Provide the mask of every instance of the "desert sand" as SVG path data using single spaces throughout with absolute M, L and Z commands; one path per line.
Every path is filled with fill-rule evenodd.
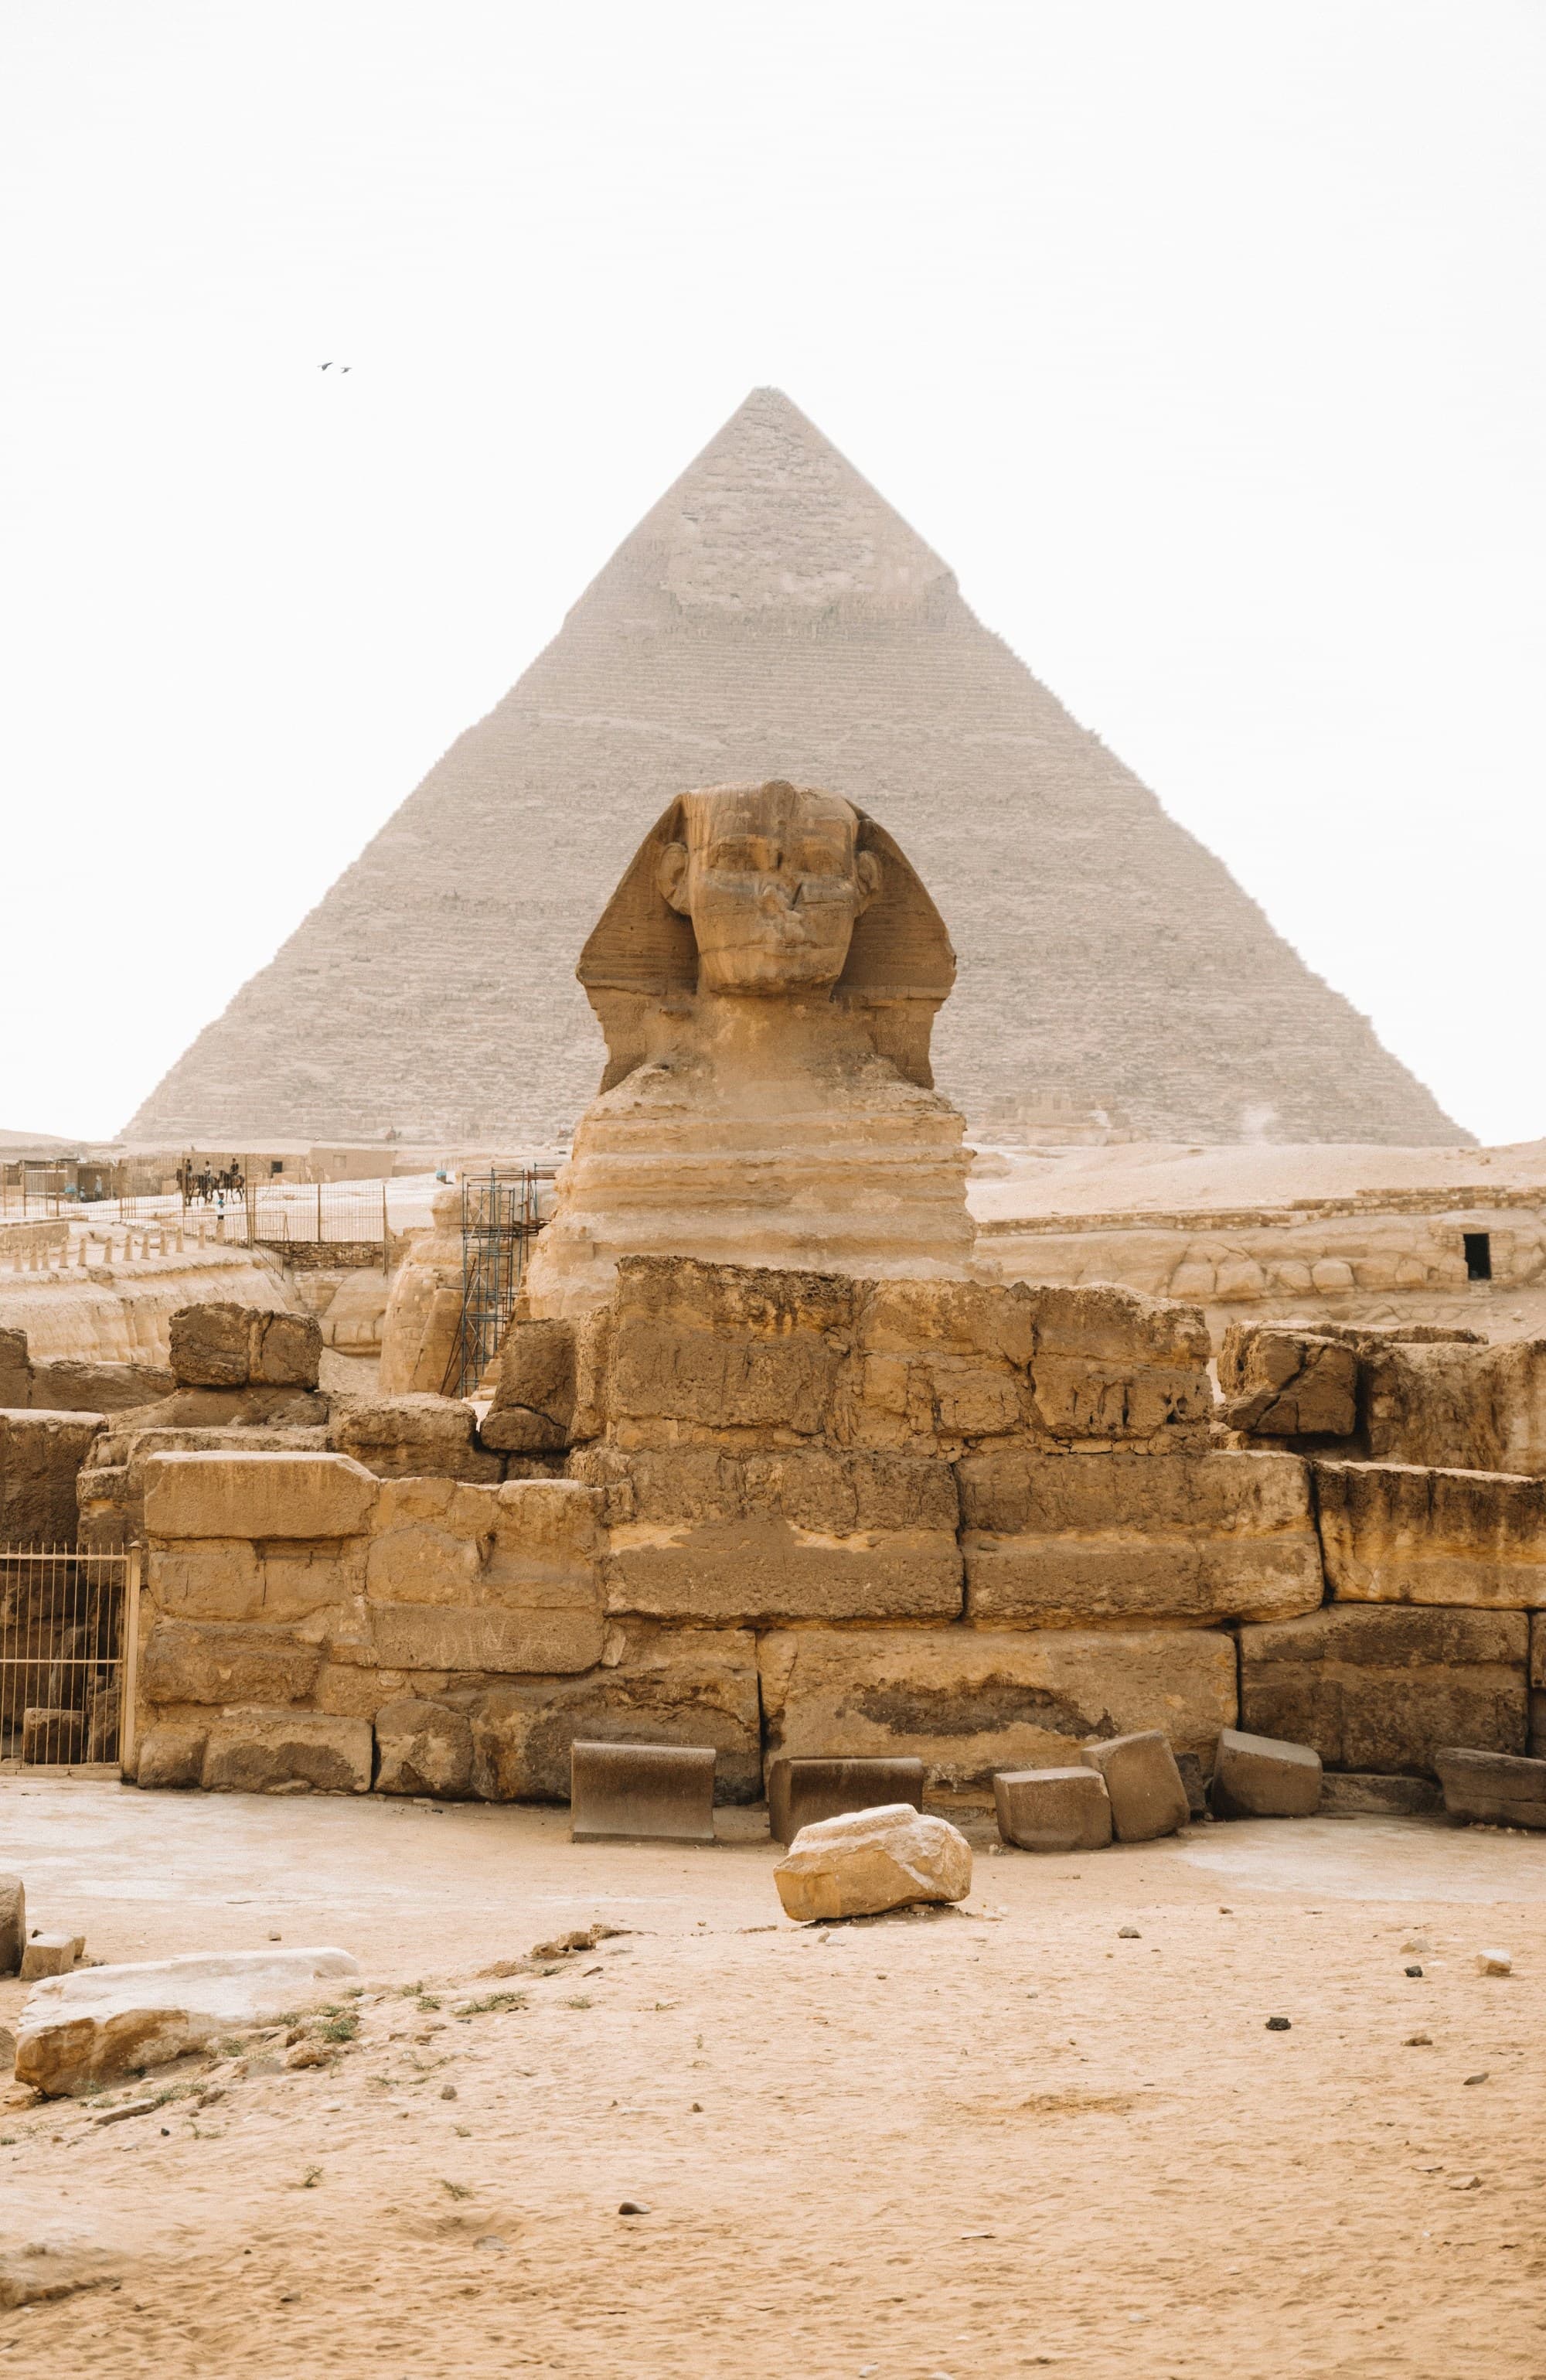
M 974 1888 L 963 1909 L 802 1930 L 779 1916 L 760 1812 L 721 1813 L 718 1849 L 570 1845 L 562 1811 L 328 1799 L 143 1795 L 112 1782 L 42 1778 L 6 1782 L 5 1864 L 26 1876 L 32 1925 L 75 1924 L 105 1961 L 284 1942 L 341 1944 L 361 1959 L 358 2033 L 327 2067 L 285 2070 L 279 2038 L 103 2095 L 122 2104 L 196 2082 L 150 2112 L 103 2125 L 102 2099 L 6 2109 L 0 2131 L 5 2243 L 68 2240 L 108 2252 L 108 2281 L 64 2300 L 0 2314 L 0 2369 L 18 2374 L 308 2375 L 493 2374 L 900 2380 L 1058 2371 L 1081 2374 L 1534 2379 L 1546 2367 L 1539 2073 L 1546 1946 L 1546 1841 L 1405 1819 L 1199 1825 L 1170 1842 L 1062 1858 L 993 1852 L 988 1823 L 973 1815 Z M 621 1929 L 593 1949 L 526 1961 L 534 1947 L 597 1923 Z M 1475 1952 L 1501 1943 L 1514 1973 L 1481 1977 Z M 0 1985 L 0 2022 L 14 2023 L 23 1987 Z

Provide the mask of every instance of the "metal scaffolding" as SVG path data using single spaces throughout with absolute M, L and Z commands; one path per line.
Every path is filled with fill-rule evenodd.
M 459 1330 L 443 1391 L 456 1397 L 471 1396 L 497 1354 L 524 1280 L 528 1245 L 543 1224 L 538 1204 L 544 1188 L 552 1183 L 557 1169 L 532 1167 L 511 1172 L 463 1177 L 462 1195 L 463 1298 Z

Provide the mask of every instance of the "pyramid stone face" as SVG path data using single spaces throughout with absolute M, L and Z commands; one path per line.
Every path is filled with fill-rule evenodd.
M 126 1129 L 134 1139 L 240 1146 L 271 1138 L 427 1140 L 515 1150 L 562 1141 L 598 1087 L 605 1047 L 573 971 L 583 944 L 634 849 L 670 798 L 692 786 L 780 778 L 841 792 L 897 837 L 942 911 L 960 962 L 957 988 L 935 1028 L 936 1081 L 968 1114 L 1058 1091 L 1122 1111 L 1145 1137 L 1453 1143 L 1465 1137 L 1347 1002 L 1308 969 L 1230 876 L 968 610 L 948 568 L 779 393 L 756 391 L 625 541 L 518 685 L 447 753 L 278 953 L 193 1043 Z

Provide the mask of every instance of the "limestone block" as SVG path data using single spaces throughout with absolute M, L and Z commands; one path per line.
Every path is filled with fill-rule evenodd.
M 712 1747 L 669 1745 L 639 1742 L 587 1742 L 576 1739 L 571 1745 L 571 1838 L 575 1841 L 652 1840 L 713 1843 L 716 1754 Z
M 1107 1620 L 1275 1618 L 1315 1609 L 1323 1597 L 1321 1560 L 1306 1465 L 1288 1453 L 1216 1451 L 1157 1455 L 1112 1451 L 1051 1454 L 1020 1447 L 974 1452 L 959 1463 L 969 1617 L 977 1625 L 1079 1626 Z
M 134 1780 L 143 1789 L 191 1789 L 200 1785 L 209 1729 L 183 1724 L 163 1724 L 151 1727 L 141 1739 Z
M 949 1788 L 984 1785 L 996 1769 L 1070 1763 L 1089 1737 L 1109 1738 L 1160 1720 L 1176 1748 L 1211 1755 L 1219 1730 L 1238 1719 L 1234 1640 L 1221 1633 L 1176 1629 L 1145 1631 L 811 1630 L 767 1633 L 758 1647 L 769 1755 L 842 1756 L 900 1755 L 920 1757 L 932 1779 Z
M 921 1811 L 924 1780 L 922 1761 L 908 1758 L 828 1759 L 806 1757 L 798 1759 L 778 1758 L 767 1764 L 767 1791 L 770 1835 L 774 1840 L 789 1845 L 802 1828 L 854 1811 L 906 1803 Z
M 1393 1464 L 1319 1463 L 1315 1466 L 1319 1524 L 1328 1586 L 1338 1600 L 1521 1609 L 1546 1607 L 1546 1479 Z
M 260 1618 L 264 1610 L 264 1569 L 251 1542 L 244 1537 L 203 1540 L 180 1540 L 167 1546 L 151 1546 L 146 1560 L 146 1584 L 152 1600 L 166 1613 L 189 1618 L 236 1621 Z
M 1440 1790 L 1427 1779 L 1402 1776 L 1323 1771 L 1319 1815 L 1325 1816 L 1383 1815 L 1429 1815 L 1440 1806 Z
M 362 1792 L 370 1789 L 373 1763 L 373 1730 L 366 1720 L 281 1708 L 256 1706 L 226 1709 L 211 1727 L 200 1779 L 205 1790 L 263 1791 L 301 1781 L 321 1791 Z
M 25 2003 L 18 2036 L 16 2079 L 51 2096 L 129 2071 L 164 2065 L 237 2029 L 266 2024 L 328 2000 L 359 1970 L 356 1960 L 341 1950 L 272 1949 L 81 1969 L 37 1985 Z
M 1496 1351 L 1482 1343 L 1450 1342 L 1412 1344 L 1385 1340 L 1371 1333 L 1361 1345 L 1370 1454 L 1376 1462 L 1497 1472 L 1505 1470 L 1492 1390 L 1491 1360 Z
M 142 1409 L 171 1395 L 176 1387 L 175 1377 L 168 1368 L 151 1365 L 60 1359 L 33 1366 L 31 1403 L 34 1408 L 108 1414 Z
M 20 1757 L 23 1764 L 66 1765 L 79 1761 L 84 1754 L 85 1715 L 81 1710 L 50 1706 L 29 1706 L 23 1709 L 20 1735 Z
M 1153 1300 L 1129 1290 L 1102 1284 L 1078 1288 L 1046 1287 L 1035 1293 L 1036 1350 L 1033 1364 L 1033 1403 L 1043 1427 L 1058 1440 L 1150 1440 L 1162 1437 L 1202 1445 L 1212 1415 L 1214 1396 L 1207 1369 L 1212 1351 L 1205 1323 L 1197 1308 Z
M 1280 1327 L 1230 1324 L 1225 1331 L 1217 1361 L 1227 1425 L 1243 1433 L 1274 1438 L 1350 1437 L 1358 1423 L 1359 1361 L 1355 1349 L 1308 1331 Z
M 372 1474 L 358 1463 L 338 1453 L 217 1453 L 155 1454 L 146 1462 L 145 1520 L 149 1535 L 157 1539 L 228 1538 L 309 1540 L 351 1537 L 366 1531 L 377 1498 L 377 1483 Z
M 0 1545 L 73 1544 L 76 1538 L 79 1475 L 104 1426 L 104 1415 L 93 1413 L 60 1413 L 34 1409 L 0 1411 Z
M 499 1377 L 492 1406 L 479 1431 L 487 1446 L 525 1452 L 562 1451 L 571 1444 L 576 1401 L 576 1348 L 574 1326 L 562 1320 L 513 1320 L 501 1347 Z
M 465 1711 L 417 1696 L 405 1695 L 384 1705 L 374 1716 L 378 1762 L 375 1788 L 380 1792 L 439 1798 L 465 1798 L 471 1790 L 473 1747 L 471 1724 Z
M 377 1511 L 378 1532 L 368 1550 L 367 1579 L 377 1658 L 395 1668 L 511 1672 L 574 1672 L 591 1667 L 602 1652 L 603 1598 L 596 1559 L 600 1494 L 578 1482 L 543 1480 L 508 1483 L 496 1488 L 413 1479 L 384 1486 Z
M 1100 1850 L 1112 1841 L 1112 1807 L 1104 1778 L 1083 1764 L 1074 1767 L 998 1771 L 993 1779 L 998 1830 L 1003 1842 L 1032 1852 L 1064 1852 Z
M 866 1354 L 905 1356 L 988 1357 L 1022 1372 L 1030 1366 L 1036 1348 L 1038 1314 L 1048 1292 L 1019 1282 L 1001 1287 L 965 1281 L 899 1279 L 863 1282 L 855 1318 L 855 1345 Z
M 703 1629 L 658 1630 L 629 1622 L 619 1645 L 609 1640 L 602 1667 L 583 1677 L 525 1681 L 490 1687 L 474 1710 L 474 1791 L 481 1799 L 564 1802 L 570 1790 L 570 1748 L 574 1741 L 646 1741 L 713 1747 L 718 1756 L 716 1791 L 724 1802 L 753 1802 L 761 1796 L 762 1760 L 755 1639 L 749 1632 Z
M 425 1393 L 386 1398 L 339 1400 L 333 1414 L 332 1437 L 336 1448 L 380 1477 L 433 1476 L 488 1483 L 501 1480 L 501 1467 L 498 1455 L 477 1447 L 474 1438 L 476 1415 L 470 1403 Z
M 30 1356 L 27 1332 L 20 1329 L 0 1328 L 0 1411 L 23 1411 L 32 1404 L 33 1371 Z
M 525 1610 L 458 1609 L 437 1606 L 371 1603 L 371 1626 L 379 1661 L 399 1669 L 486 1672 L 500 1675 L 533 1673 L 573 1674 L 593 1668 L 602 1650 L 603 1624 L 598 1589 L 593 1590 L 584 1606 L 563 1603 L 545 1608 L 536 1598 Z
M 213 1302 L 187 1306 L 170 1317 L 170 1366 L 178 1382 L 189 1387 L 246 1388 L 249 1383 L 316 1389 L 322 1344 L 320 1325 L 311 1318 Z
M 1146 1730 L 1081 1747 L 1081 1763 L 1100 1774 L 1110 1799 L 1114 1833 L 1120 1841 L 1147 1841 L 1176 1832 L 1190 1822 L 1190 1803 L 1168 1739 L 1162 1730 Z
M 1240 1630 L 1241 1724 L 1248 1730 L 1310 1746 L 1327 1768 L 1366 1773 L 1427 1774 L 1438 1747 L 1459 1741 L 1487 1749 L 1523 1754 L 1528 1726 L 1527 1656 L 1528 1621 L 1521 1612 L 1336 1605 L 1302 1619 Z
M 27 1935 L 25 1894 L 22 1879 L 18 1876 L 0 1876 L 0 1977 L 18 1973 Z
M 900 1906 L 961 1901 L 972 1888 L 972 1856 L 966 1839 L 945 1820 L 921 1814 L 907 1803 L 848 1813 L 804 1828 L 772 1873 L 785 1914 L 800 1922 L 826 1922 L 883 1912 Z
M 1467 1821 L 1537 1830 L 1546 1829 L 1546 1760 L 1512 1756 L 1495 1751 L 1446 1747 L 1436 1750 L 1433 1763 L 1441 1783 L 1446 1813 Z
M 59 1931 L 31 1933 L 24 1947 L 19 1972 L 20 1981 L 28 1983 L 68 1973 L 74 1969 L 84 1949 L 84 1937 Z
M 1226 1728 L 1221 1734 L 1212 1781 L 1212 1807 L 1222 1817 L 1310 1816 L 1319 1808 L 1322 1791 L 1322 1764 L 1319 1755 L 1307 1746 Z
M 714 1428 L 752 1427 L 814 1435 L 822 1431 L 833 1402 L 842 1354 L 833 1335 L 852 1330 L 855 1284 L 841 1276 L 701 1264 L 689 1259 L 638 1257 L 621 1261 L 613 1302 L 613 1337 L 608 1396 L 612 1417 Z
M 324 1343 L 342 1354 L 365 1357 L 380 1356 L 389 1290 L 385 1275 L 371 1269 L 361 1268 L 351 1270 L 335 1289 L 319 1318 Z
M 152 1704 L 293 1703 L 305 1700 L 312 1692 L 320 1660 L 320 1649 L 277 1627 L 163 1621 L 150 1629 L 141 1651 L 140 1688 Z

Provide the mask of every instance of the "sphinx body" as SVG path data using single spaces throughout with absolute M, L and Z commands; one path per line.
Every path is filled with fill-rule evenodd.
M 600 1095 L 584 1115 L 526 1280 L 525 1311 L 546 1317 L 582 1313 L 608 1296 L 620 1256 L 669 1253 L 734 1264 L 849 1271 L 864 1276 L 959 1277 L 971 1270 L 972 1234 L 965 1202 L 963 1119 L 933 1087 L 927 1056 L 932 1018 L 953 982 L 954 958 L 935 905 L 889 836 L 838 795 L 776 783 L 692 792 L 674 802 L 641 847 L 584 953 L 578 972 L 607 1034 L 610 1062 Z

